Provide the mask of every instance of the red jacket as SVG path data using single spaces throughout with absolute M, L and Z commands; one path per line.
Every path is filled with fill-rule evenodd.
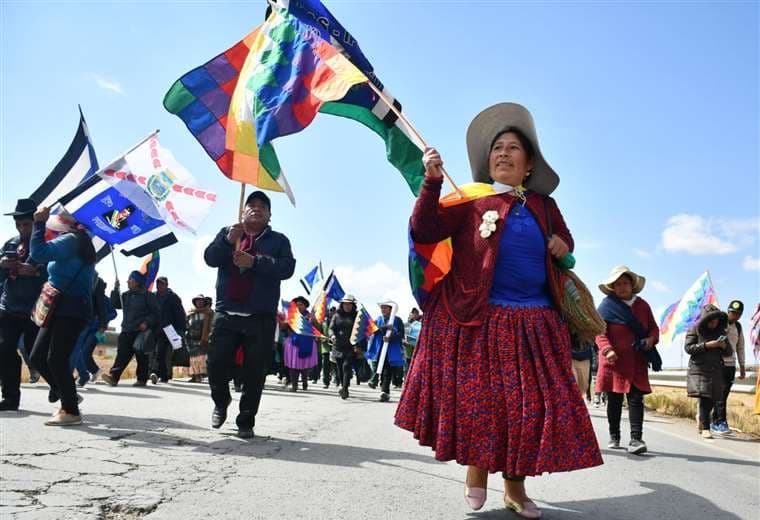
M 412 239 L 419 243 L 432 244 L 451 236 L 453 253 L 451 270 L 433 291 L 442 291 L 442 299 L 451 317 L 462 326 L 479 326 L 483 320 L 493 279 L 500 241 L 508 214 L 513 205 L 522 202 L 510 194 L 493 195 L 445 208 L 439 206 L 442 179 L 426 178 L 414 208 L 410 221 Z M 531 211 L 545 237 L 547 232 L 545 203 L 548 207 L 552 222 L 553 233 L 563 239 L 572 252 L 574 245 L 573 239 L 555 202 L 551 197 L 528 192 L 526 206 Z M 556 305 L 560 291 L 557 272 L 548 249 L 546 256 L 547 280 L 552 298 Z M 496 230 L 487 238 L 481 238 L 479 229 L 483 214 L 491 209 L 497 211 L 499 218 L 496 223 Z
M 643 393 L 651 393 L 651 388 L 648 377 L 648 365 L 645 354 L 635 350 L 633 344 L 636 339 L 632 331 L 628 326 L 607 322 L 607 329 L 605 333 L 596 337 L 596 344 L 599 350 L 599 362 L 595 388 L 596 392 L 630 393 L 632 384 Z M 648 303 L 639 296 L 631 307 L 632 313 L 647 332 L 647 337 L 653 337 L 656 345 L 659 341 L 659 328 Z M 604 354 L 611 348 L 619 356 L 614 365 L 610 365 Z

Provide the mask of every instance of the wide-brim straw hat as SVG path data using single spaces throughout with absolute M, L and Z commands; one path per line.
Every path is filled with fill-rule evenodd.
M 519 129 L 530 142 L 534 150 L 534 166 L 532 172 L 523 183 L 526 188 L 541 194 L 550 195 L 557 187 L 560 180 L 558 175 L 545 160 L 541 152 L 532 115 L 525 107 L 516 103 L 506 102 L 494 105 L 482 111 L 473 119 L 467 131 L 466 141 L 473 180 L 477 182 L 492 182 L 489 169 L 489 158 L 491 145 L 496 136 L 506 129 L 510 127 Z
M 356 298 L 353 295 L 349 294 L 345 294 L 343 298 L 340 301 L 340 303 L 349 303 L 356 304 L 357 302 Z
M 614 294 L 612 284 L 625 274 L 631 278 L 633 287 L 633 293 L 636 294 L 640 293 L 644 288 L 646 281 L 645 277 L 637 274 L 624 265 L 620 265 L 613 268 L 606 279 L 598 286 L 600 291 L 606 295 L 610 295 Z
M 395 301 L 388 299 L 378 302 L 379 307 L 380 306 L 384 306 L 397 307 L 397 303 Z

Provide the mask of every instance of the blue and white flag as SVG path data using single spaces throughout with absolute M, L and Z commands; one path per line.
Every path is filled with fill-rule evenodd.
M 309 296 L 315 284 L 323 279 L 322 268 L 321 262 L 317 265 L 303 277 L 300 280 L 300 282 Z
M 340 301 L 345 296 L 345 292 L 341 286 L 337 278 L 332 271 L 326 282 L 323 289 L 328 299 L 335 301 Z
M 38 206 L 52 207 L 57 200 L 77 187 L 82 181 L 91 176 L 98 170 L 98 163 L 95 152 L 90 139 L 88 128 L 80 107 L 80 122 L 74 138 L 65 154 L 41 185 L 28 197 L 35 201 Z
M 60 199 L 65 210 L 97 237 L 111 246 L 119 246 L 123 254 L 130 256 L 145 256 L 162 248 L 176 243 L 177 239 L 165 221 L 150 215 L 124 196 L 101 177 L 96 175 L 89 178 L 72 191 Z

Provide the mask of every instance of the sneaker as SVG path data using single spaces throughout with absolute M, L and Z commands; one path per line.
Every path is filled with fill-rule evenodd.
M 647 452 L 647 447 L 646 443 L 642 440 L 638 439 L 632 439 L 629 443 L 627 450 L 629 454 L 641 455 Z
M 215 406 L 212 415 L 211 425 L 213 429 L 219 429 L 226 420 L 227 416 L 227 408 L 231 402 L 231 398 L 226 407 L 221 408 Z
M 619 449 L 621 448 L 620 443 L 620 437 L 618 436 L 611 436 L 607 446 L 610 449 Z
M 147 386 L 147 382 L 138 380 L 131 385 L 134 387 L 145 387 Z
M 45 422 L 45 425 L 54 426 L 73 426 L 82 424 L 82 420 L 81 415 L 74 415 L 61 411 L 49 420 Z
M 349 397 L 349 393 L 347 389 L 340 388 L 339 393 L 341 399 L 345 400 L 346 399 Z
M 151 382 L 151 383 L 155 385 L 158 384 L 159 379 L 158 378 L 157 374 L 153 373 L 151 373 L 149 377 L 149 379 Z
M 710 425 L 710 433 L 718 435 L 726 435 L 731 433 L 730 429 L 725 421 L 721 421 L 723 422 L 715 423 Z
M 382 392 L 379 399 L 381 403 L 382 402 L 387 402 L 390 400 L 390 396 L 388 393 Z
M 97 370 L 97 371 L 90 373 L 90 377 L 89 382 L 90 382 L 94 384 L 100 376 L 102 372 L 101 370 Z
M 702 431 L 701 429 L 701 434 L 702 438 L 707 439 L 711 439 L 714 437 L 709 429 L 703 429 Z
M 113 377 L 110 373 L 106 372 L 102 373 L 101 378 L 105 383 L 112 387 L 116 387 L 118 383 L 118 380 Z
M 4 399 L 5 400 L 0 401 L 0 411 L 14 411 L 18 410 L 19 406 L 20 405 L 16 402 L 12 402 Z

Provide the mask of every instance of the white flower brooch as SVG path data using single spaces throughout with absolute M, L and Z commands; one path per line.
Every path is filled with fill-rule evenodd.
M 496 229 L 496 222 L 499 218 L 498 212 L 494 210 L 489 210 L 484 213 L 482 217 L 483 222 L 481 224 L 479 228 L 481 238 L 488 238 Z

